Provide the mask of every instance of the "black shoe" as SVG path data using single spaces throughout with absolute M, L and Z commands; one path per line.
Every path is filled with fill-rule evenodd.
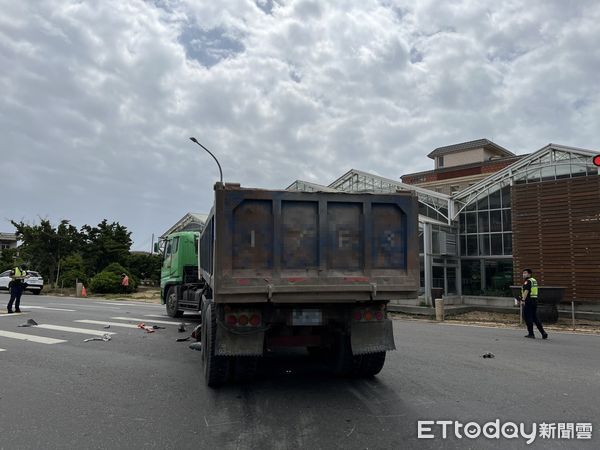
M 542 336 L 542 340 L 543 338 L 544 340 L 548 338 L 548 334 L 546 333 L 545 332 Z
M 13 310 L 9 309 L 7 311 L 8 314 L 12 314 L 13 312 Z
M 529 335 L 530 334 L 526 335 L 523 337 L 528 338 L 535 339 L 535 336 L 533 334 Z
M 17 313 L 21 313 L 21 310 L 18 308 L 16 308 L 15 311 Z

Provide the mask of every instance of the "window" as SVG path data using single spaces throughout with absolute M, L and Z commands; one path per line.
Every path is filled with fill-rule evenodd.
M 490 231 L 495 232 L 501 232 L 502 230 L 502 224 L 501 219 L 502 215 L 501 210 L 494 210 L 490 211 Z
M 165 260 L 169 258 L 171 256 L 172 250 L 172 240 L 168 240 L 166 243 L 164 253 L 164 258 Z
M 490 255 L 490 247 L 489 234 L 485 233 L 479 235 L 479 254 L 483 256 L 487 256 Z
M 477 213 L 467 213 L 466 216 L 466 229 L 467 233 L 477 233 Z
M 468 235 L 467 238 L 467 255 L 470 256 L 477 256 L 478 251 L 477 246 L 477 235 Z
M 478 215 L 478 224 L 479 228 L 478 229 L 480 233 L 484 232 L 488 232 L 490 231 L 489 226 L 489 220 L 488 211 L 481 211 L 477 213 Z
M 503 231 L 511 231 L 512 229 L 511 216 L 511 210 L 509 209 L 505 209 L 501 211 L 503 212 L 502 213 Z
M 503 253 L 502 249 L 503 241 L 502 234 L 500 233 L 492 233 L 490 234 L 491 240 L 491 254 L 494 255 L 502 255 Z
M 493 209 L 500 208 L 500 190 L 496 190 L 495 192 L 490 193 L 489 198 L 489 205 L 490 209 Z
M 177 253 L 178 249 L 178 247 L 179 237 L 175 237 L 172 242 L 172 254 L 173 254 Z
M 512 253 L 512 233 L 503 233 L 504 251 L 504 255 L 511 255 Z
M 439 156 L 438 159 L 438 167 L 440 168 L 444 167 L 444 158 L 443 156 Z

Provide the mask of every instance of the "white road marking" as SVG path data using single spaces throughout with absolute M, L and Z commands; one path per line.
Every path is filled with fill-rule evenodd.
M 157 307 L 162 308 L 165 306 L 157 304 L 141 303 L 135 303 L 115 302 L 111 302 L 105 301 L 103 302 L 95 302 L 96 304 L 107 305 L 130 306 L 136 306 L 153 307 Z
M 137 325 L 120 323 L 114 322 L 101 321 L 89 320 L 75 320 L 75 322 L 91 324 L 104 325 L 109 325 L 118 327 L 131 328 L 138 328 Z
M 68 341 L 64 340 L 49 338 L 33 335 L 31 335 L 0 330 L 0 337 L 4 337 L 28 341 L 45 344 L 55 344 L 67 342 Z
M 69 309 L 55 308 L 50 307 L 34 306 L 28 305 L 23 307 L 23 310 L 32 309 L 33 309 L 54 310 L 59 311 L 76 312 L 76 310 Z
M 165 321 L 149 319 L 144 319 L 128 317 L 111 317 L 111 319 L 120 320 L 127 320 L 134 321 L 142 323 L 142 322 L 148 324 L 163 324 L 178 325 L 182 322 Z
M 70 332 L 90 335 L 101 336 L 105 334 L 110 334 L 108 335 L 116 334 L 113 332 L 101 331 L 81 328 L 61 326 L 48 324 L 38 324 L 35 328 L 41 328 L 51 330 Z
M 5 351 L 7 350 L 0 348 L 0 352 Z

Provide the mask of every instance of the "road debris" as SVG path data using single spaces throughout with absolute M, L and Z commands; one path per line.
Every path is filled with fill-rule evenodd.
M 189 335 L 188 337 L 182 338 L 178 338 L 177 337 L 176 342 L 182 342 L 189 341 L 190 339 Z
M 107 329 L 111 328 L 110 327 L 110 325 L 106 325 L 102 328 Z
M 139 328 L 144 330 L 148 333 L 152 333 L 155 331 L 152 327 L 148 327 L 144 324 L 146 323 L 140 323 L 136 326 Z
M 100 337 L 94 337 L 85 339 L 84 342 L 97 341 L 102 341 L 106 342 L 111 340 L 111 336 L 108 334 L 104 334 Z
M 484 354 L 481 356 L 484 358 L 493 358 L 496 356 L 492 353 L 489 352 Z
M 178 328 L 178 332 L 185 332 L 186 330 L 185 323 L 180 323 Z
M 200 342 L 196 342 L 189 345 L 189 347 L 190 349 L 200 351 L 202 350 L 202 344 Z
M 28 319 L 26 323 L 18 325 L 18 327 L 29 327 L 38 325 L 38 323 L 34 320 L 32 319 Z
M 164 327 L 156 325 L 152 325 L 152 327 L 154 330 L 161 329 L 167 329 Z
M 201 329 L 202 325 L 200 324 L 201 325 L 197 325 L 192 332 L 191 337 L 199 341 L 201 340 Z

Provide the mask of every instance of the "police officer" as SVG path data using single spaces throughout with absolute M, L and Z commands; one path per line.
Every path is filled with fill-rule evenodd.
M 537 315 L 537 307 L 538 287 L 537 280 L 531 275 L 533 274 L 531 269 L 524 269 L 522 275 L 524 280 L 521 292 L 521 299 L 524 303 L 523 310 L 523 317 L 527 325 L 528 333 L 525 337 L 528 338 L 535 338 L 533 327 L 534 323 L 541 334 L 543 339 L 547 339 L 548 335 L 545 331 Z
M 20 301 L 25 285 L 25 278 L 27 277 L 27 273 L 25 264 L 21 264 L 21 267 L 18 266 L 13 269 L 10 274 L 11 280 L 9 284 L 10 292 L 10 299 L 7 308 L 8 314 L 13 313 L 12 305 L 14 301 L 15 308 L 15 312 L 20 313 Z

